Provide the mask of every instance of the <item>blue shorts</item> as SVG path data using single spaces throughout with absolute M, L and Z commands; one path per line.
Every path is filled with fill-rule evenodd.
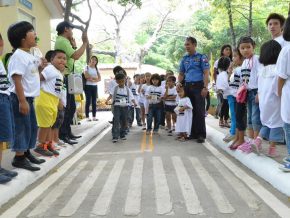
M 266 139 L 271 142 L 283 143 L 284 141 L 284 132 L 283 127 L 274 128 L 270 128 L 266 126 L 262 126 L 262 128 L 260 130 L 259 134 L 262 138 Z
M 174 113 L 175 113 L 174 110 L 176 107 L 176 105 L 167 105 L 165 104 L 164 108 L 165 112 Z
M 0 93 L 0 142 L 9 142 L 11 147 L 13 143 L 14 126 L 14 122 L 12 110 L 12 105 L 10 100 L 10 96 L 3 94 Z
M 30 108 L 29 113 L 26 115 L 21 114 L 19 111 L 19 103 L 18 99 L 16 95 L 12 93 L 11 96 L 14 118 L 15 129 L 14 136 L 14 143 L 12 147 L 11 146 L 12 151 L 23 152 L 29 149 L 30 149 L 34 148 L 36 144 L 37 134 L 37 125 L 34 107 L 33 102 L 34 98 L 26 98 Z

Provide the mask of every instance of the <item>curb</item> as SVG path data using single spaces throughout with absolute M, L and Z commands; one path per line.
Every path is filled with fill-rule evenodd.
M 60 163 L 68 158 L 74 154 L 80 148 L 88 143 L 93 138 L 101 133 L 102 131 L 110 126 L 107 121 L 103 121 L 97 125 L 77 134 L 82 134 L 83 137 L 78 140 L 78 144 L 72 146 L 68 145 L 69 146 L 63 148 L 59 151 L 60 155 L 57 157 L 40 157 L 46 160 L 46 162 L 40 165 L 41 169 L 40 171 L 33 172 L 22 169 L 14 169 L 14 171 L 18 172 L 18 176 L 8 183 L 0 186 L 0 207 L 6 203 L 10 200 L 14 198 L 22 192 L 29 186 L 49 173 L 53 173 L 53 169 L 57 172 L 57 167 Z
M 279 191 L 284 194 L 288 197 L 290 197 L 290 173 L 283 172 L 278 168 L 280 164 L 274 160 L 264 155 L 258 155 L 254 153 L 246 154 L 239 150 L 233 151 L 228 148 L 229 145 L 222 140 L 225 135 L 219 131 L 212 127 L 206 124 L 207 132 L 207 139 L 213 144 L 218 146 L 239 161 L 245 166 L 255 173 L 257 175 L 269 183 L 275 188 Z

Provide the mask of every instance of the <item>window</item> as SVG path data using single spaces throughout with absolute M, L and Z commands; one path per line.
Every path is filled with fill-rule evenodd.
M 35 30 L 36 27 L 35 24 L 35 17 L 34 17 L 30 15 L 24 11 L 20 9 L 18 9 L 18 21 L 26 21 L 32 24 Z

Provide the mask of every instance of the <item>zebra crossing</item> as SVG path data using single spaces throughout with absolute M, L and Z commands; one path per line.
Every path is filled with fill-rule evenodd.
M 192 179 L 193 175 L 195 179 L 202 183 L 205 187 L 208 195 L 214 203 L 216 212 L 220 214 L 235 214 L 239 209 L 239 205 L 234 201 L 232 202 L 226 194 L 226 190 L 221 187 L 217 179 L 222 177 L 231 187 L 239 198 L 251 211 L 258 211 L 262 201 L 248 189 L 245 184 L 238 179 L 215 158 L 211 156 L 206 156 L 206 161 L 210 163 L 212 168 L 216 168 L 217 177 L 208 172 L 208 168 L 204 167 L 201 159 L 194 157 L 182 157 L 178 156 L 166 157 L 154 156 L 149 158 L 139 157 L 132 159 L 119 158 L 121 159 L 100 160 L 96 162 L 95 166 L 80 183 L 76 190 L 71 190 L 71 184 L 78 176 L 83 171 L 88 167 L 88 161 L 84 160 L 78 163 L 69 174 L 63 178 L 37 202 L 35 207 L 26 213 L 25 217 L 43 217 L 53 205 L 57 205 L 62 200 L 62 208 L 55 212 L 58 217 L 72 217 L 76 215 L 92 190 L 96 186 L 100 186 L 100 193 L 95 193 L 96 197 L 90 209 L 85 217 L 90 217 L 109 216 L 114 210 L 112 203 L 114 200 L 116 190 L 125 188 L 120 186 L 120 182 L 124 177 L 128 177 L 128 189 L 124 190 L 122 198 L 124 201 L 120 203 L 122 208 L 122 215 L 117 217 L 128 216 L 138 216 L 149 210 L 158 216 L 166 216 L 175 214 L 177 201 L 182 204 L 182 209 L 185 214 L 192 215 L 206 215 L 208 210 L 198 189 Z M 169 181 L 169 175 L 178 181 L 174 190 L 179 190 L 182 199 L 177 199 L 177 195 L 173 192 L 172 181 Z M 152 208 L 145 208 L 144 203 L 145 195 L 147 199 L 150 196 L 154 204 Z M 69 189 L 73 194 L 64 202 L 61 197 Z M 144 178 L 149 170 L 152 177 L 152 183 L 144 182 Z M 153 196 L 147 194 L 144 190 L 152 190 Z M 100 177 L 105 181 L 100 185 Z

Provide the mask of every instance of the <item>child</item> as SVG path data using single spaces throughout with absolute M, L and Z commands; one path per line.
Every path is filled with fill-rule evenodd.
M 40 88 L 39 67 L 37 58 L 30 54 L 30 49 L 36 45 L 36 35 L 33 26 L 28 22 L 22 21 L 10 26 L 8 30 L 8 38 L 10 43 L 15 50 L 10 59 L 8 69 L 9 79 L 11 83 L 9 90 L 11 93 L 11 99 L 13 107 L 14 121 L 15 130 L 14 137 L 14 142 L 11 149 L 16 153 L 12 163 L 14 167 L 26 169 L 32 171 L 37 171 L 41 169 L 30 164 L 32 163 L 37 164 L 43 163 L 45 160 L 35 158 L 29 151 L 35 147 L 37 135 L 37 125 L 33 102 L 35 97 L 39 96 Z
M 256 97 L 258 89 L 258 70 L 260 65 L 259 61 L 258 56 L 254 55 L 255 43 L 252 38 L 248 37 L 241 37 L 238 44 L 238 49 L 241 54 L 245 59 L 243 62 L 241 72 L 241 78 L 243 83 L 247 89 L 247 99 L 245 103 L 237 103 L 237 112 L 236 114 L 238 134 L 238 141 L 233 145 L 233 149 L 239 148 L 242 152 L 250 153 L 252 149 L 251 148 L 250 141 L 245 142 L 244 138 L 246 127 L 248 127 L 248 133 L 250 139 L 254 139 L 258 136 L 261 126 L 259 105 L 256 101 Z M 248 114 L 247 123 L 245 122 L 247 114 Z M 246 107 L 247 102 L 248 113 Z
M 10 181 L 11 181 L 12 178 L 17 176 L 19 174 L 16 172 L 10 171 L 5 169 L 1 167 L 2 155 L 2 151 L 4 146 L 4 142 L 14 143 L 13 142 L 13 130 L 14 132 L 13 120 L 12 107 L 9 96 L 10 94 L 8 90 L 10 85 L 8 80 L 6 71 L 1 59 L 0 60 L 0 184 L 4 184 Z M 0 56 L 2 55 L 3 49 L 3 41 L 1 33 L 0 35 Z
M 229 96 L 229 92 L 228 75 L 227 71 L 230 65 L 231 61 L 228 57 L 221 57 L 218 62 L 218 68 L 219 74 L 218 72 L 216 86 L 218 92 L 221 96 L 222 100 L 221 99 L 221 104 L 222 104 L 219 116 L 220 118 L 220 122 L 219 124 L 220 126 L 229 127 L 229 124 L 227 123 L 228 117 L 229 119 L 228 113 L 229 109 L 227 99 L 228 94 Z
M 176 79 L 174 76 L 171 76 L 167 77 L 164 96 L 165 103 L 164 101 L 165 107 L 166 119 L 168 130 L 168 135 L 171 136 L 172 136 L 172 131 L 174 131 L 175 130 L 171 128 L 173 127 L 174 128 L 176 121 L 176 115 L 174 111 L 174 109 L 176 106 L 176 101 L 177 93 L 175 85 Z
M 186 96 L 183 85 L 182 87 L 181 85 L 178 90 L 178 105 L 174 110 L 177 115 L 176 128 L 176 133 L 178 133 L 178 137 L 177 138 L 178 140 L 183 142 L 187 140 L 187 139 L 191 133 L 192 121 L 192 107 L 193 109 L 190 99 Z
M 64 108 L 60 101 L 61 93 L 63 85 L 63 76 L 61 72 L 63 72 L 65 68 L 66 62 L 66 56 L 64 51 L 60 50 L 55 50 L 51 57 L 51 64 L 46 67 L 40 74 L 41 85 L 40 96 L 36 98 L 35 102 L 35 106 L 37 121 L 39 127 L 38 138 L 39 143 L 34 151 L 44 156 L 48 156 L 59 155 L 58 151 L 55 150 L 52 142 L 51 129 L 56 120 L 57 116 L 57 111 L 58 107 Z
M 278 58 L 279 54 L 281 50 L 281 46 L 278 42 L 274 40 L 270 40 L 262 45 L 259 60 L 262 65 L 259 71 L 258 88 L 258 96 L 260 112 L 260 116 L 262 124 L 263 125 L 261 129 L 258 137 L 251 143 L 259 154 L 261 151 L 262 138 L 266 139 L 270 142 L 270 146 L 267 155 L 271 157 L 276 157 L 276 143 L 284 143 L 283 121 L 281 117 L 281 101 L 277 94 L 278 89 L 276 67 L 276 62 Z
M 147 89 L 150 85 L 150 83 L 151 73 L 147 72 L 145 74 L 145 83 L 141 86 L 139 87 L 140 99 L 142 103 L 141 108 L 141 117 L 143 124 L 142 123 L 143 127 L 142 130 L 146 130 L 146 126 L 145 119 L 148 113 L 148 109 L 149 105 L 148 104 L 148 100 L 146 98 L 145 94 L 147 90 Z
M 237 49 L 234 49 L 233 54 L 233 66 L 234 68 L 229 81 L 229 89 L 230 89 L 228 97 L 228 102 L 230 110 L 231 118 L 231 126 L 229 135 L 228 135 L 223 139 L 225 142 L 229 142 L 234 139 L 234 140 L 230 147 L 231 149 L 238 139 L 238 135 L 236 129 L 236 99 L 237 91 L 240 85 L 241 79 L 241 66 L 243 62 L 243 58 L 241 54 L 239 53 Z
M 161 100 L 163 91 L 162 90 L 161 83 L 161 79 L 159 75 L 154 73 L 151 77 L 150 81 L 151 85 L 147 88 L 145 95 L 147 100 L 148 100 L 149 105 L 147 119 L 147 128 L 146 133 L 147 135 L 151 134 L 153 118 L 154 118 L 154 125 L 153 134 L 158 134 L 161 116 L 161 108 L 163 104 Z
M 290 171 L 290 110 L 289 112 L 290 104 L 290 70 L 289 66 L 290 60 L 290 46 L 285 46 L 282 50 L 277 61 L 277 68 L 276 68 L 278 75 L 278 95 L 281 96 L 281 116 L 284 123 L 284 128 L 288 155 L 283 159 L 284 163 L 280 168 L 282 170 L 288 172 Z M 290 17 L 288 17 L 285 24 L 283 33 L 283 37 L 289 44 L 290 40 Z
M 122 73 L 117 73 L 115 77 L 115 79 L 118 85 L 114 88 L 114 91 L 112 97 L 113 116 L 114 114 L 113 123 L 112 134 L 113 140 L 112 138 L 113 144 L 117 142 L 119 138 L 123 140 L 126 140 L 125 134 L 126 136 L 127 123 L 128 107 L 131 103 L 131 102 L 136 106 L 137 106 L 134 98 L 132 93 L 129 88 L 125 86 L 126 76 Z
M 129 127 L 131 127 L 133 123 L 134 119 L 134 109 L 136 113 L 136 118 L 137 124 L 138 126 L 142 126 L 140 114 L 141 112 L 140 113 L 139 96 L 138 89 L 140 85 L 140 74 L 135 74 L 133 78 L 134 80 L 133 84 L 132 82 L 129 88 L 133 94 L 136 104 L 137 102 L 137 107 L 133 107 L 132 104 L 129 109 L 129 114 L 128 119 Z

